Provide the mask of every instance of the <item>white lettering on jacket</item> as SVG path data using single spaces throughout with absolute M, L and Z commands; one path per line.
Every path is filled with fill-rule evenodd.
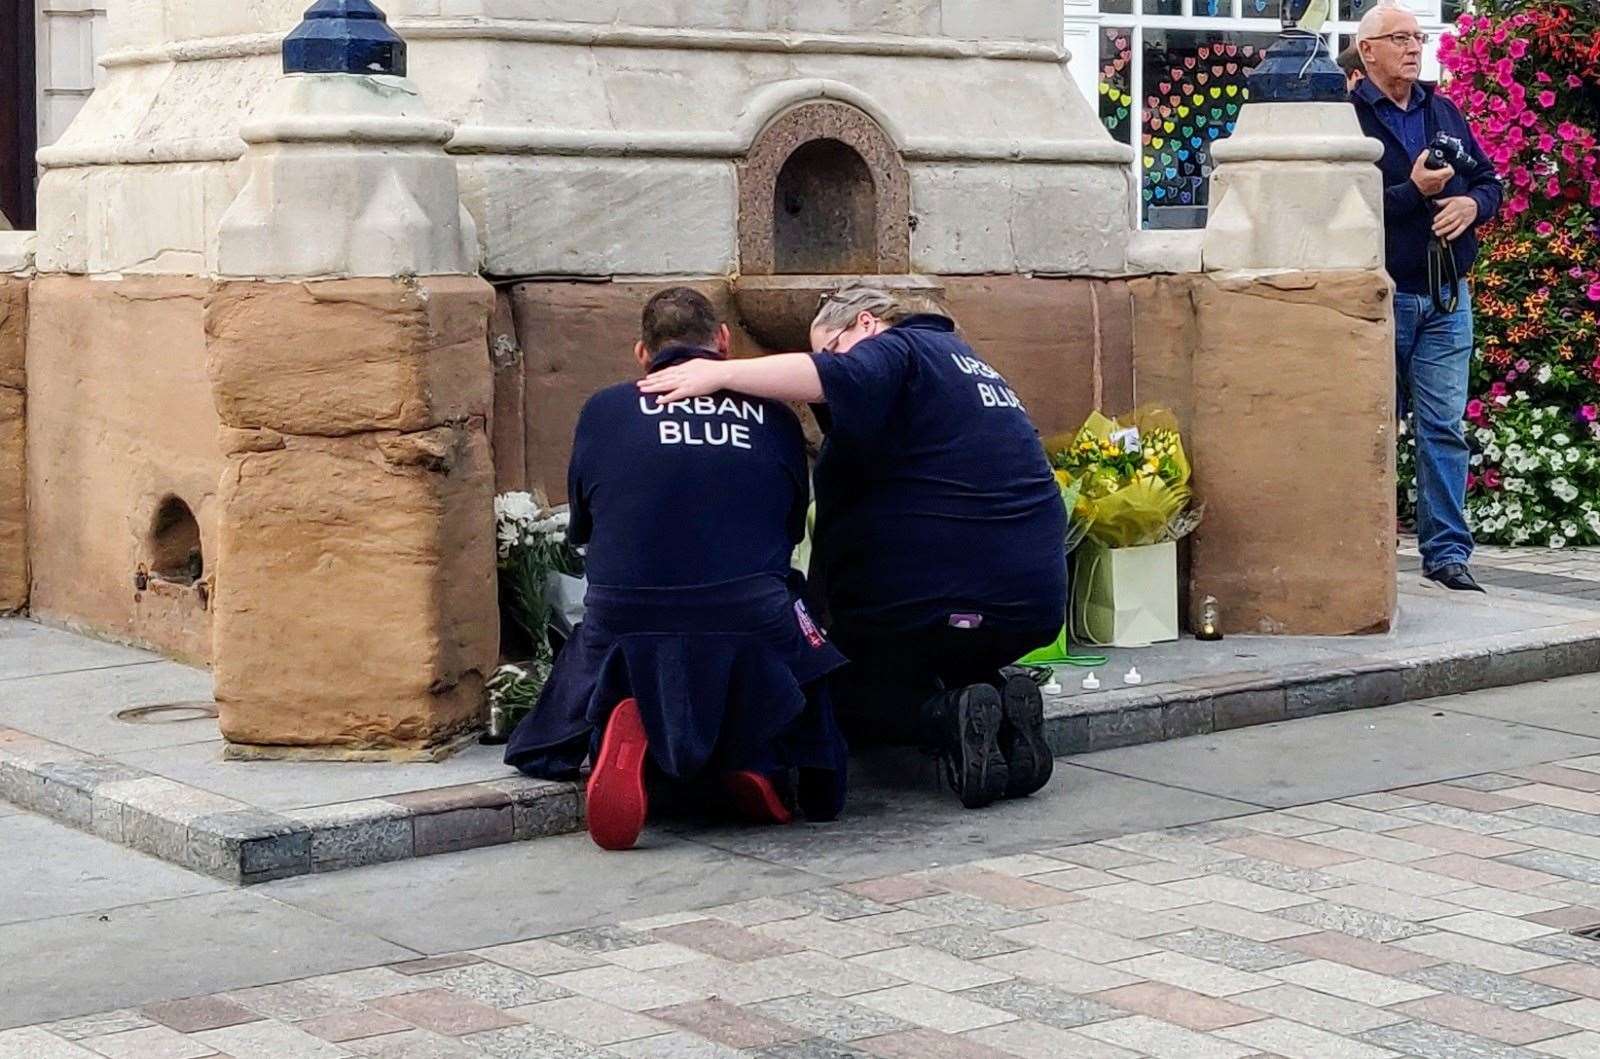
M 673 420 L 663 420 L 658 425 L 660 445 L 710 446 L 730 446 L 734 448 L 748 450 L 752 449 L 750 428 L 743 424 L 733 424 L 714 422 L 681 422 Z
M 765 407 L 758 403 L 747 400 L 736 400 L 731 397 L 720 398 L 704 396 L 662 405 L 652 396 L 640 396 L 639 401 L 640 412 L 648 417 L 666 414 L 684 416 L 730 416 L 745 421 L 765 425 Z

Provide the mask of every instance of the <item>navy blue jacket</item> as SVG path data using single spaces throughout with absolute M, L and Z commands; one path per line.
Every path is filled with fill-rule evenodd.
M 505 761 L 540 779 L 573 778 L 620 700 L 636 699 L 649 739 L 651 761 L 667 776 L 690 781 L 707 769 L 774 771 L 790 767 L 842 770 L 846 755 L 821 678 L 845 663 L 799 600 L 804 581 L 790 569 L 793 546 L 803 538 L 809 494 L 803 436 L 795 414 L 782 404 L 726 393 L 665 405 L 628 383 L 603 390 L 589 401 L 580 416 L 569 473 L 570 540 L 586 547 L 586 617 L 558 658 L 537 706 L 514 731 Z M 675 346 L 654 357 L 652 371 L 688 358 L 713 356 L 706 351 Z
M 1379 163 L 1383 178 L 1387 269 L 1400 293 L 1423 295 L 1429 294 L 1427 259 L 1435 212 L 1409 177 L 1420 150 L 1411 153 L 1380 113 L 1394 105 L 1368 80 L 1361 83 L 1351 97 L 1364 133 L 1382 144 L 1385 152 Z M 1440 95 L 1433 84 L 1419 83 L 1424 131 L 1423 146 L 1429 144 L 1440 131 L 1461 139 L 1480 165 L 1470 180 L 1458 172 L 1439 197 L 1469 196 L 1477 201 L 1480 213 L 1475 226 L 1451 244 L 1460 276 L 1467 277 L 1476 259 L 1478 247 L 1476 228 L 1498 214 L 1504 194 L 1492 163 L 1477 142 L 1466 119 L 1452 102 Z
M 593 396 L 580 414 L 569 471 L 570 540 L 587 547 L 586 570 L 590 584 L 629 588 L 707 585 L 763 573 L 788 577 L 793 548 L 804 537 L 809 491 L 803 433 L 794 412 L 780 403 L 728 393 L 662 406 L 631 382 L 611 387 Z M 651 370 L 711 353 L 675 346 L 657 354 Z
M 824 393 L 827 439 L 815 471 L 818 511 L 811 575 L 835 628 L 857 634 L 894 633 L 947 624 L 963 615 L 981 616 L 983 627 L 1025 632 L 1059 629 L 1064 621 L 1066 590 L 1065 509 L 1040 439 L 1015 393 L 956 333 L 950 319 L 919 314 L 841 354 L 814 354 Z

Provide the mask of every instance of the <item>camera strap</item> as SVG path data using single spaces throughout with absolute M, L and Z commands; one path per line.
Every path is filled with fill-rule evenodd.
M 1430 292 L 1435 309 L 1443 315 L 1452 315 L 1458 310 L 1460 302 L 1460 276 L 1451 244 L 1442 237 L 1435 237 L 1430 244 L 1428 255 L 1428 272 Z

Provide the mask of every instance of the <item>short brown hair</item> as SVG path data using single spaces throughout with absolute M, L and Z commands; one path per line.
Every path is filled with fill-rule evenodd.
M 655 353 L 668 346 L 677 345 L 709 347 L 715 343 L 719 321 L 712 303 L 701 293 L 691 288 L 677 287 L 663 290 L 654 295 L 645 306 L 642 319 L 642 342 L 648 352 Z
M 1356 43 L 1352 43 L 1337 56 L 1337 64 L 1347 74 L 1354 72 L 1366 73 L 1365 63 Z

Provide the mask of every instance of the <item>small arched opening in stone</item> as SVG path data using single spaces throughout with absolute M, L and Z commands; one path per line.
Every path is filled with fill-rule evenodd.
M 160 503 L 152 520 L 148 545 L 152 575 L 167 581 L 191 586 L 204 576 L 204 565 L 199 525 L 189 506 L 177 496 L 168 496 Z
M 780 170 L 774 188 L 774 264 L 777 274 L 870 273 L 878 267 L 878 197 L 872 171 L 857 150 L 838 139 L 819 139 L 803 144 L 792 153 Z

